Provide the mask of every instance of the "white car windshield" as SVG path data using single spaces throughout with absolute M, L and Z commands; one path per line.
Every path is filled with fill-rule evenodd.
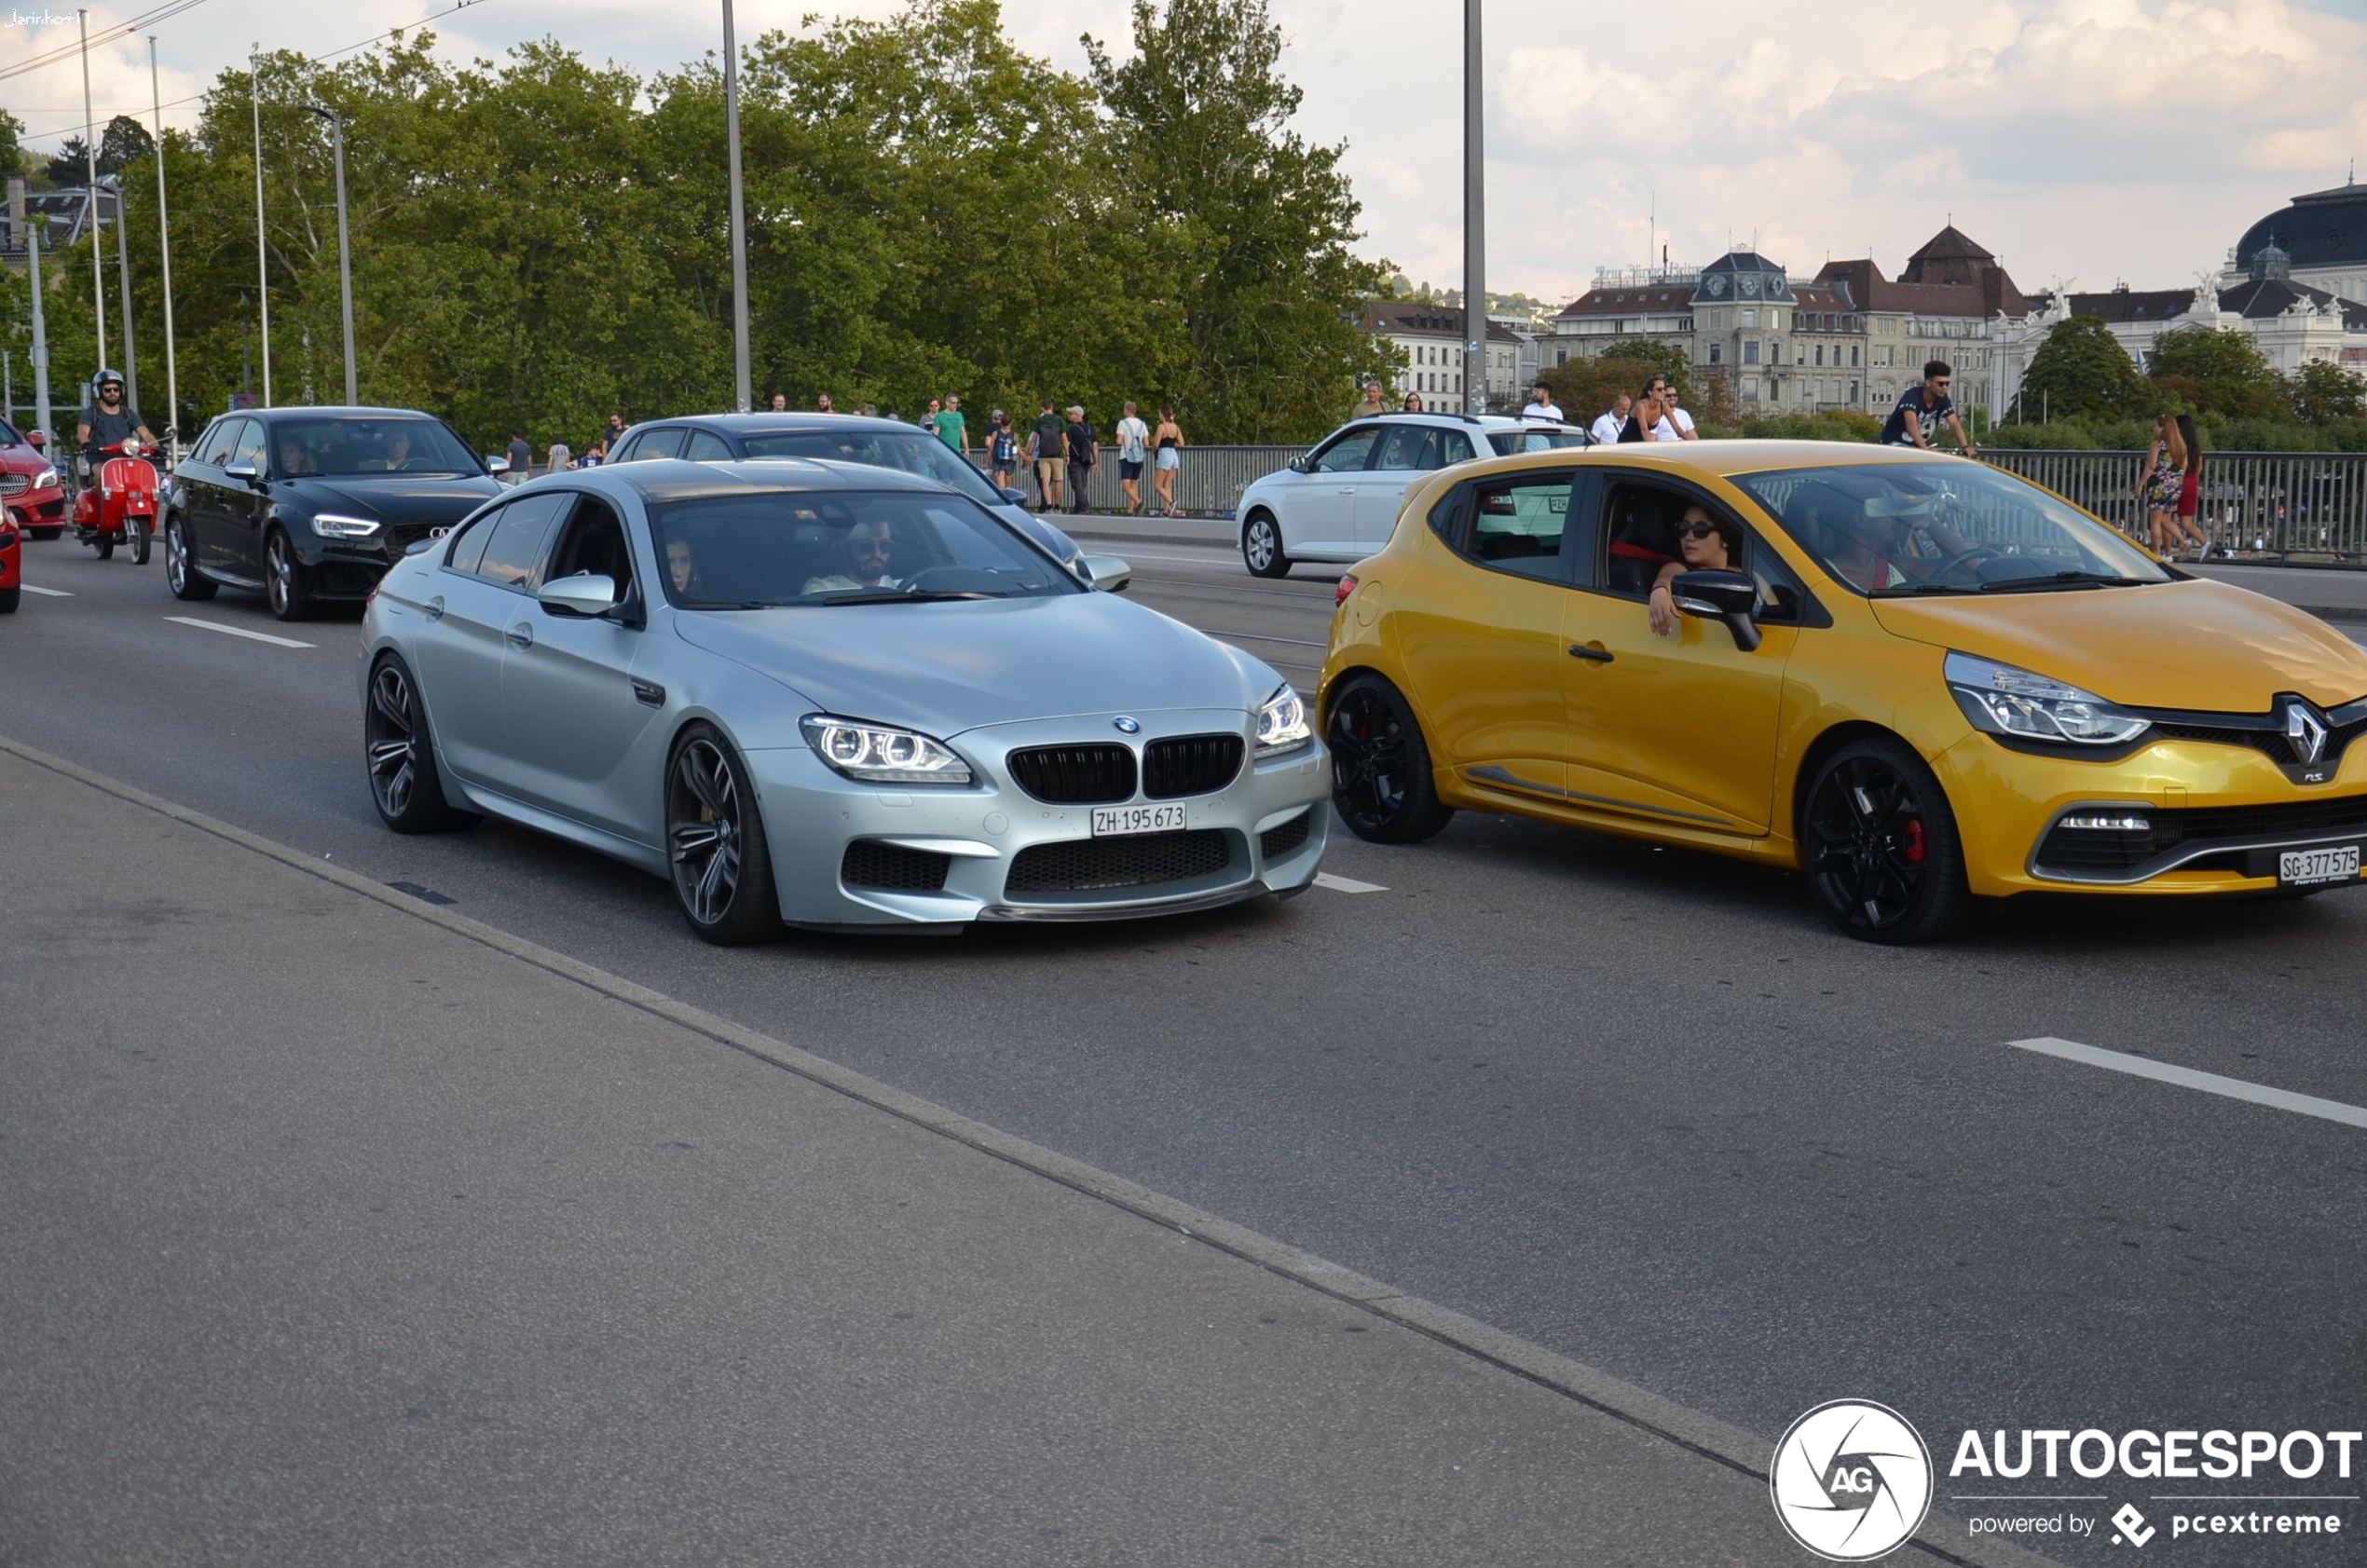
M 2064 591 L 2163 583 L 2175 575 L 2094 518 L 2021 479 L 1983 464 L 1950 459 L 1924 463 L 1880 463 L 1772 471 L 1733 478 L 1841 585 L 1867 596 Z
M 790 457 L 828 459 L 903 470 L 934 480 L 987 505 L 1002 505 L 1006 499 L 974 465 L 936 437 L 917 429 L 909 432 L 855 429 L 759 432 L 742 436 L 742 448 L 751 459 Z
M 687 609 L 755 609 L 779 607 L 1042 596 L 1085 590 L 996 518 L 965 500 L 948 494 L 782 491 L 712 495 L 652 503 L 650 513 L 663 584 L 671 604 Z

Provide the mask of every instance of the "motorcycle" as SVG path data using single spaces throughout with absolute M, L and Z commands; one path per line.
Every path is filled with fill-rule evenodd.
M 100 559 L 110 559 L 117 543 L 129 544 L 134 565 L 146 565 L 157 524 L 158 478 L 156 469 L 142 456 L 157 449 L 128 440 L 116 447 L 97 449 L 106 459 L 99 466 L 94 483 L 86 483 L 75 495 L 71 522 L 79 542 L 94 547 Z

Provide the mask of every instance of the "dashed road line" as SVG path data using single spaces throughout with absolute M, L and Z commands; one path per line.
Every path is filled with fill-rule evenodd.
M 75 595 L 70 592 L 26 583 L 20 584 L 24 592 L 37 595 L 52 597 L 71 597 Z
M 1234 638 L 1300 647 L 1322 648 L 1329 646 L 1325 641 L 1274 636 L 1232 631 L 1208 630 L 1204 634 L 1222 639 Z
M 2007 1043 L 2014 1047 L 2071 1061 L 2354 1126 L 2367 1127 L 2367 1108 L 2301 1094 L 2052 1037 L 2043 1037 Z
M 1358 880 L 1325 872 L 1319 872 L 1313 879 L 1315 885 L 1348 893 L 1371 893 L 1389 891 L 1384 886 Z
M 170 622 L 249 639 L 275 646 L 293 648 L 313 648 L 314 644 L 191 617 L 169 616 L 162 619 Z

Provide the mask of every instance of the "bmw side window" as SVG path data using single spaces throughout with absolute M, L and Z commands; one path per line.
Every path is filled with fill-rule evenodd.
M 1318 455 L 1310 466 L 1310 471 L 1320 473 L 1361 471 L 1366 468 L 1380 431 L 1377 427 L 1367 427 L 1349 432 Z
M 519 500 L 504 508 L 497 517 L 489 520 L 493 525 L 473 575 L 502 587 L 522 590 L 531 581 L 554 523 L 574 497 L 571 492 L 554 491 Z
M 649 431 L 640 436 L 631 451 L 630 460 L 648 460 L 677 457 L 681 453 L 686 432 L 679 427 Z
M 732 455 L 727 443 L 712 433 L 705 430 L 694 430 L 690 433 L 683 455 L 691 461 L 732 461 Z
M 497 508 L 481 516 L 464 529 L 451 541 L 445 562 L 448 568 L 466 574 L 473 574 L 477 568 L 496 524 L 506 508 Z
M 615 512 L 604 501 L 590 496 L 581 498 L 551 553 L 549 565 L 536 580 L 538 585 L 585 573 L 607 577 L 614 582 L 620 602 L 626 597 L 634 578 L 624 530 Z

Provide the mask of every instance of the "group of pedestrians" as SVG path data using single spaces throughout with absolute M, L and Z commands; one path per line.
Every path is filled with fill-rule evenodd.
M 1061 411 L 1047 397 L 1024 436 L 1003 410 L 994 410 L 989 427 L 986 454 L 990 471 L 997 485 L 1010 489 L 1021 472 L 1032 473 L 1035 483 L 1034 511 L 1081 513 L 1093 510 L 1092 478 L 1100 465 L 1102 435 L 1088 420 L 1085 407 L 1074 403 Z M 1172 406 L 1162 406 L 1156 429 L 1141 417 L 1136 402 L 1126 402 L 1113 431 L 1125 515 L 1176 515 L 1175 486 L 1185 440 Z M 1142 484 L 1147 474 L 1151 482 L 1147 497 Z

